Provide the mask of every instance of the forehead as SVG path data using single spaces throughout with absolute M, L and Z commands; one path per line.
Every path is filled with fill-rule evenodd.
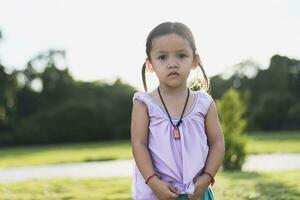
M 156 37 L 152 40 L 152 48 L 151 52 L 155 53 L 160 52 L 164 52 L 183 51 L 181 50 L 188 51 L 192 51 L 188 41 L 184 38 L 174 33 L 173 33 L 165 35 Z

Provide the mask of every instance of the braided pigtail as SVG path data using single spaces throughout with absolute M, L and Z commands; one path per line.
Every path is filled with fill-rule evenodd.
M 146 63 L 144 63 L 142 67 L 142 77 L 144 89 L 147 93 L 147 88 L 146 77 L 146 73 L 145 75 L 146 69 Z
M 210 83 L 205 71 L 201 63 L 198 64 L 203 74 L 204 78 L 204 86 L 201 87 L 204 87 L 205 91 L 209 93 L 210 93 Z

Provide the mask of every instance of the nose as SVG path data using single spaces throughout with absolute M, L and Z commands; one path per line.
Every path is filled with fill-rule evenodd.
M 179 66 L 178 60 L 175 58 L 169 58 L 168 67 L 169 68 L 178 68 Z

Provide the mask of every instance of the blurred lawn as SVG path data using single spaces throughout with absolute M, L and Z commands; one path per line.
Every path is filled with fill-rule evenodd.
M 69 199 L 84 200 L 88 199 L 93 200 L 99 199 L 104 200 L 127 200 L 131 199 L 131 178 L 118 178 L 102 179 L 69 179 L 28 181 L 17 183 L 12 183 L 0 184 L 0 200 L 27 200 L 31 199 L 40 200 L 51 200 L 49 199 L 64 200 Z M 292 171 L 267 173 L 243 172 L 234 172 L 218 173 L 216 178 L 217 182 L 213 187 L 216 199 L 221 200 L 271 200 L 298 200 L 300 196 L 300 170 L 296 170 Z
M 121 159 L 132 159 L 130 141 L 117 141 L 115 142 L 101 142 L 85 143 L 50 145 L 36 146 L 24 147 L 2 148 L 0 150 L 0 167 L 48 164 L 60 163 L 79 162 L 97 161 Z M 247 152 L 251 154 L 272 153 L 280 152 L 283 153 L 300 153 L 300 130 L 298 131 L 268 132 L 263 132 L 251 133 L 249 137 L 250 139 L 247 148 Z
M 264 132 L 260 132 L 250 133 L 249 136 L 249 142 L 246 149 L 249 154 L 275 153 L 300 153 L 300 130 L 296 131 L 280 131 Z
M 0 149 L 0 167 L 15 166 L 32 165 L 47 164 L 62 163 L 79 162 L 98 161 L 102 161 L 120 159 L 132 159 L 130 142 L 126 140 L 127 141 L 103 142 L 86 143 L 66 144 L 48 145 L 38 146 L 22 147 L 4 148 Z

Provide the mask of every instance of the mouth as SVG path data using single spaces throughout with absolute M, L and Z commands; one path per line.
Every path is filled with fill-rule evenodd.
M 179 76 L 179 73 L 175 72 L 172 72 L 167 75 L 169 76 Z

